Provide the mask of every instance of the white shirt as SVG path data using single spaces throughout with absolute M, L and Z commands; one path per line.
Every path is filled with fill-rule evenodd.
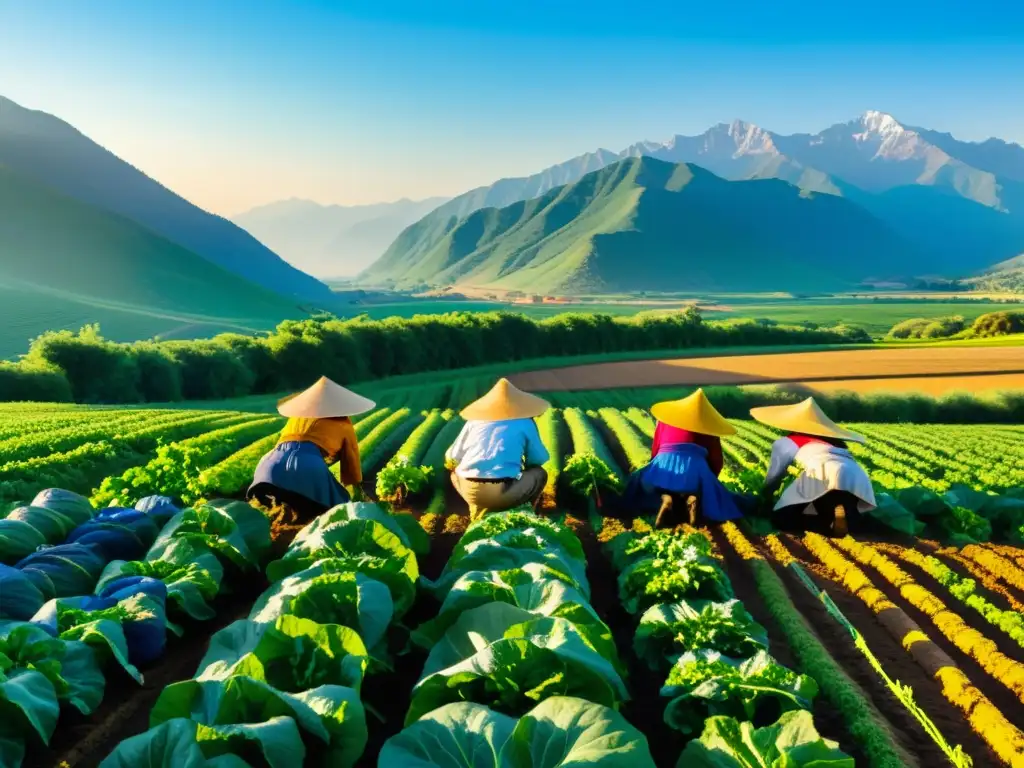
M 501 421 L 467 421 L 458 437 L 446 453 L 447 458 L 459 463 L 455 471 L 458 476 L 471 479 L 519 479 L 522 474 L 524 459 L 527 466 L 539 466 L 549 460 L 549 453 L 542 442 L 535 422 L 531 419 L 514 419 Z
M 867 474 L 848 450 L 825 443 L 813 442 L 800 447 L 787 437 L 783 437 L 773 443 L 765 485 L 771 485 L 786 474 L 788 468 L 796 462 L 802 469 L 801 473 L 791 485 L 785 489 L 775 507 L 776 510 L 789 506 L 806 506 L 832 490 L 846 491 L 859 499 L 859 510 L 864 513 L 876 506 L 873 487 Z

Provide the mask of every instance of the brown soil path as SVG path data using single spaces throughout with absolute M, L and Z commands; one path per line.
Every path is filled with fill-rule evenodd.
M 533 391 L 550 391 L 684 385 L 809 384 L 834 389 L 912 389 L 931 392 L 955 389 L 1024 388 L 1024 346 L 1016 347 L 923 347 L 843 350 L 603 363 L 513 374 L 510 379 L 519 387 Z

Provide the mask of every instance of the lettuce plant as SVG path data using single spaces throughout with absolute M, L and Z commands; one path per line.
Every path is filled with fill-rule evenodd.
M 771 724 L 784 712 L 810 708 L 819 688 L 812 678 L 796 673 L 780 665 L 763 650 L 743 662 L 724 656 L 716 651 L 700 650 L 686 653 L 676 661 L 661 692 L 662 696 L 671 698 L 664 715 L 665 723 L 685 734 L 699 733 L 707 717 L 723 715 L 763 725 Z
M 722 716 L 708 718 L 700 738 L 690 742 L 679 758 L 676 768 L 750 768 L 754 766 L 769 768 L 855 768 L 854 759 L 840 750 L 836 742 L 825 739 L 818 734 L 809 711 L 800 710 L 786 713 L 773 725 L 756 729 L 753 724 Z
M 544 700 L 517 719 L 475 703 L 463 702 L 447 704 L 432 711 L 387 741 L 380 752 L 378 768 L 558 768 L 562 766 L 598 765 L 604 768 L 655 768 L 645 737 L 614 710 L 579 698 L 557 695 Z
M 642 615 L 634 640 L 634 648 L 637 654 L 652 669 L 663 668 L 687 650 L 713 650 L 725 655 L 738 658 L 747 658 L 768 647 L 767 631 L 754 620 L 738 600 L 719 602 L 700 600 L 684 600 L 676 603 L 654 605 Z

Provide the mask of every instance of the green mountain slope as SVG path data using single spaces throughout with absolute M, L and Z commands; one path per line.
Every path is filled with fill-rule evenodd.
M 80 326 L 84 322 L 100 322 L 106 334 L 120 341 L 166 333 L 177 336 L 204 336 L 212 330 L 256 330 L 269 328 L 283 319 L 304 314 L 295 303 L 233 274 L 125 218 L 89 206 L 30 181 L 0 165 L 0 300 L 5 309 L 5 329 L 0 335 L 0 358 L 24 352 L 29 338 L 52 328 Z
M 285 262 L 280 257 L 235 224 L 201 209 L 160 184 L 55 116 L 24 108 L 0 95 L 0 163 L 28 179 L 88 205 L 125 217 L 233 273 L 282 295 L 327 304 L 333 299 L 327 286 Z
M 780 180 L 726 181 L 699 167 L 642 157 L 620 161 L 539 197 L 505 206 L 478 210 L 460 221 L 452 217 L 439 240 L 416 249 L 406 248 L 401 239 L 363 277 L 364 281 L 410 288 L 417 285 L 460 286 L 544 293 L 655 290 L 813 290 L 845 288 L 868 278 L 882 279 L 916 272 L 928 264 L 928 258 L 858 206 L 838 196 L 809 194 Z M 415 234 L 416 224 L 401 237 Z

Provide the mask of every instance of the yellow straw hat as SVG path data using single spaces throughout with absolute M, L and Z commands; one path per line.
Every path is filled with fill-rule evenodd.
M 838 426 L 823 412 L 812 397 L 799 403 L 791 405 L 758 407 L 750 410 L 751 417 L 760 422 L 784 431 L 822 437 L 836 438 L 841 440 L 862 443 L 866 440 L 864 436 Z
M 521 391 L 509 382 L 506 378 L 501 378 L 488 393 L 462 410 L 461 415 L 465 420 L 486 421 L 496 421 L 525 418 L 533 418 L 539 416 L 549 408 L 548 402 L 534 395 Z
M 651 413 L 659 421 L 671 426 L 702 434 L 722 437 L 735 434 L 736 430 L 723 418 L 706 397 L 701 388 L 690 395 L 679 400 L 660 402 L 651 407 Z
M 374 402 L 345 388 L 329 379 L 322 376 L 315 384 L 303 391 L 278 401 L 278 412 L 285 417 L 325 418 L 351 416 L 365 412 L 375 407 Z

